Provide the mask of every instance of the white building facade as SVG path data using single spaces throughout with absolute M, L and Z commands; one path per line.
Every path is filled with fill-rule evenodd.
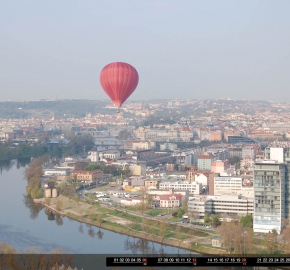
M 214 177 L 214 195 L 219 195 L 227 193 L 231 193 L 240 194 L 242 193 L 242 178 L 240 177 Z
M 160 182 L 159 185 L 159 189 L 171 189 L 176 190 L 174 189 L 181 190 L 188 190 L 190 194 L 194 194 L 197 195 L 201 194 L 202 190 L 202 184 L 195 182 L 179 181 L 175 181 L 171 182 L 171 181 L 169 182 Z

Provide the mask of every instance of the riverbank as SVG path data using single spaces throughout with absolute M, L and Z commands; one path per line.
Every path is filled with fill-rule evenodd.
M 144 219 L 143 229 L 145 227 L 146 232 L 141 229 L 141 217 L 135 217 L 136 221 L 133 225 L 132 216 L 128 214 L 119 212 L 118 210 L 113 208 L 94 204 L 93 205 L 83 201 L 77 201 L 62 195 L 57 198 L 52 198 L 49 205 L 45 203 L 45 199 L 34 199 L 35 204 L 41 204 L 55 213 L 59 215 L 68 217 L 82 223 L 101 228 L 122 234 L 143 239 L 164 245 L 167 245 L 188 250 L 195 253 L 210 254 L 226 254 L 224 249 L 211 247 L 209 244 L 201 244 L 205 237 L 191 234 L 196 230 L 185 229 L 180 233 L 179 237 L 173 237 L 178 235 L 174 231 L 178 226 L 168 225 L 167 232 L 161 237 L 159 233 L 161 223 L 150 219 Z M 59 199 L 62 203 L 62 206 L 60 210 L 56 210 L 56 203 Z

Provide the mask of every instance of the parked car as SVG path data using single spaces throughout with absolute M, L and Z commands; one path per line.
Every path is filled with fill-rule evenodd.
M 172 216 L 177 216 L 178 214 L 178 212 L 174 212 L 173 211 Z

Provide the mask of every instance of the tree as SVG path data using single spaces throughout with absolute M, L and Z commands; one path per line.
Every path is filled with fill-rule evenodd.
M 167 233 L 168 226 L 166 222 L 160 222 L 160 226 L 158 235 L 161 237 L 161 243 L 162 243 L 165 237 L 166 231 Z
M 12 262 L 10 261 L 11 257 L 8 255 L 11 254 L 11 255 L 16 253 L 16 251 L 13 247 L 6 243 L 2 242 L 0 242 L 0 269 L 4 269 L 5 264 L 6 265 L 8 265 Z
M 122 140 L 127 140 L 131 135 L 127 130 L 124 130 L 120 131 L 118 135 L 121 141 Z
M 282 227 L 285 228 L 288 226 L 289 226 L 289 218 L 283 218 L 282 221 Z
M 81 199 L 80 194 L 78 194 L 75 199 L 78 205 L 80 205 L 80 203 Z
M 51 198 L 50 197 L 46 197 L 45 200 L 45 204 L 49 206 L 51 202 Z
M 75 194 L 75 187 L 72 185 L 66 185 L 64 184 L 60 186 L 60 193 L 66 196 L 71 196 Z
M 210 219 L 208 214 L 205 214 L 204 217 L 204 223 L 210 223 L 211 220 Z
M 102 214 L 98 214 L 97 221 L 98 226 L 100 227 L 103 221 L 103 215 Z
M 234 225 L 235 232 L 233 240 L 234 244 L 233 242 L 234 250 L 235 254 L 244 254 L 243 251 L 244 243 L 243 232 L 243 228 L 240 226 Z
M 284 249 L 287 251 L 285 252 L 289 252 L 290 250 L 290 228 L 288 225 L 288 228 L 287 226 L 285 230 L 284 228 L 282 235 L 285 240 L 286 244 L 285 242 Z
M 270 230 L 266 235 L 264 239 L 264 245 L 266 246 L 267 250 L 269 253 L 270 254 L 274 254 L 276 251 L 278 247 L 276 239 L 277 239 L 277 235 L 278 235 L 276 230 L 273 229 L 271 233 Z
M 177 240 L 179 241 L 179 248 L 181 243 L 182 237 L 181 226 L 178 226 L 177 224 L 175 232 Z
M 234 247 L 234 243 L 235 235 L 236 231 L 235 224 L 231 222 L 222 222 L 221 226 L 219 228 L 219 232 L 221 239 L 222 237 L 224 247 L 226 248 L 229 253 L 230 253 L 232 248 Z
M 191 222 L 195 222 L 199 220 L 200 216 L 199 212 L 195 210 L 196 211 L 192 211 L 188 213 L 189 215 L 190 220 Z
M 251 214 L 247 214 L 246 216 L 242 216 L 240 219 L 240 222 L 244 228 L 252 228 L 253 226 L 253 218 Z
M 85 170 L 83 169 L 89 165 L 89 164 L 90 163 L 86 162 L 78 161 L 80 162 L 76 162 L 75 166 L 75 170 Z
M 84 166 L 84 170 L 88 170 L 89 171 L 94 170 L 98 170 L 96 169 L 102 170 L 103 168 L 104 167 L 99 164 L 91 164 L 89 165 L 85 167 Z
M 28 191 L 31 190 L 30 193 L 32 199 L 40 198 L 43 197 L 43 190 L 41 189 L 37 186 L 33 186 L 30 190 L 29 188 L 27 189 Z
M 178 214 L 178 217 L 181 218 L 182 218 L 182 217 L 184 214 L 185 213 L 183 209 L 182 208 L 178 208 L 178 212 L 177 210 Z
M 144 222 L 143 224 L 144 219 L 144 215 L 146 211 L 150 208 L 151 204 L 151 199 L 152 197 L 147 195 L 146 192 L 146 190 L 143 190 L 140 198 L 140 202 L 137 204 L 135 206 L 136 211 L 139 212 L 142 218 L 142 229 L 144 232 Z
M 243 235 L 244 237 L 244 253 L 242 254 L 253 254 L 254 248 L 253 241 L 254 237 L 254 233 L 252 228 L 246 228 L 246 230 L 245 230 Z
M 149 219 L 144 218 L 143 222 L 145 230 L 144 231 L 144 238 L 146 234 L 147 233 L 151 233 L 151 225 L 150 227 L 151 223 L 151 220 Z
M 184 213 L 188 213 L 188 201 L 186 197 L 183 197 L 182 202 L 182 208 L 184 212 Z
M 57 211 L 61 211 L 63 206 L 63 201 L 59 199 L 56 201 L 56 203 L 55 207 Z
M 237 156 L 234 156 L 229 158 L 229 163 L 232 165 L 236 164 L 240 162 L 241 158 Z
M 210 217 L 211 223 L 213 227 L 216 227 L 220 225 L 219 216 L 220 215 L 212 214 Z
M 130 177 L 131 175 L 131 171 L 128 165 L 127 164 L 122 172 L 122 175 L 123 173 L 125 177 Z

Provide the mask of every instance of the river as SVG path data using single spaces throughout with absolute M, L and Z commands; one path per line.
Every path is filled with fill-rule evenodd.
M 49 252 L 56 248 L 61 248 L 65 250 L 65 253 L 82 254 L 150 254 L 154 253 L 177 254 L 190 254 L 189 251 L 180 249 L 174 247 L 162 245 L 137 238 L 130 237 L 110 231 L 89 226 L 65 217 L 56 216 L 51 221 L 43 207 L 33 204 L 32 201 L 25 197 L 25 190 L 27 183 L 23 178 L 25 166 L 29 163 L 29 159 L 25 159 L 20 161 L 13 160 L 13 161 L 0 164 L 0 201 L 1 205 L 0 210 L 0 241 L 5 242 L 14 247 L 18 251 L 22 252 L 27 248 L 35 247 L 38 252 Z M 99 265 L 100 269 L 105 269 L 104 265 Z M 83 267 L 84 270 L 90 269 L 88 267 Z

